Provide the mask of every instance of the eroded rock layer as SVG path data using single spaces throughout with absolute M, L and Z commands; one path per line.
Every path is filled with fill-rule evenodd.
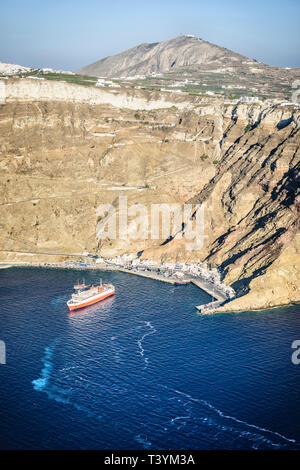
M 178 98 L 168 94 L 168 107 L 155 96 L 155 109 L 151 109 L 152 96 L 139 96 L 148 104 L 141 110 L 88 100 L 54 99 L 38 92 L 39 84 L 32 86 L 32 97 L 27 86 L 25 100 L 20 99 L 20 83 L 16 80 L 11 83 L 9 98 L 0 107 L 0 157 L 1 179 L 0 260 L 45 261 L 62 260 L 86 251 L 107 256 L 123 253 L 143 251 L 144 257 L 166 260 L 206 261 L 212 266 L 221 267 L 225 281 L 237 290 L 239 297 L 230 303 L 230 310 L 261 308 L 300 301 L 299 280 L 299 111 L 292 106 L 282 106 L 270 102 L 232 105 L 216 100 L 178 102 Z M 119 195 L 127 196 L 129 206 L 142 203 L 148 208 L 155 203 L 204 204 L 204 244 L 201 249 L 187 250 L 184 239 L 176 237 L 166 241 L 162 234 L 158 240 L 135 240 L 131 238 L 102 241 L 97 236 L 100 204 L 113 204 L 117 210 Z M 76 85 L 72 85 L 72 94 L 76 93 Z

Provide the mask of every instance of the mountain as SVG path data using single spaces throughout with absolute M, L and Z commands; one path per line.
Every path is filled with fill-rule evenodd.
M 107 57 L 80 69 L 78 73 L 89 76 L 108 77 L 118 80 L 120 84 L 128 85 L 128 79 L 132 86 L 136 86 L 163 91 L 171 91 L 184 92 L 203 95 L 207 94 L 221 96 L 227 99 L 238 99 L 244 96 L 257 97 L 263 100 L 267 98 L 290 100 L 293 83 L 300 78 L 300 69 L 280 68 L 267 65 L 222 47 L 213 44 L 191 35 L 184 35 L 173 39 L 155 43 L 144 43 L 119 54 Z
M 183 35 L 173 39 L 155 43 L 144 43 L 117 55 L 110 56 L 82 68 L 77 72 L 89 75 L 108 77 L 124 77 L 140 75 L 148 75 L 167 72 L 189 67 L 196 68 L 211 66 L 215 67 L 234 66 L 245 61 L 249 61 L 246 57 L 222 47 L 217 46 L 194 36 L 190 35 Z M 248 65 L 255 64 L 255 60 L 251 60 Z

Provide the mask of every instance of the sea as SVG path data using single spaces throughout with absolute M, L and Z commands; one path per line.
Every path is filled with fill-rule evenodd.
M 292 359 L 292 343 L 300 338 L 300 306 L 295 305 L 263 311 L 207 315 L 200 315 L 194 307 L 212 300 L 209 295 L 192 284 L 179 286 L 120 272 L 84 271 L 36 268 L 11 268 L 0 270 L 0 339 L 6 350 L 6 364 L 0 364 L 0 449 L 171 449 L 300 449 L 300 367 Z M 66 303 L 73 291 L 73 285 L 83 277 L 87 283 L 112 282 L 116 288 L 116 295 L 92 306 L 70 313 Z

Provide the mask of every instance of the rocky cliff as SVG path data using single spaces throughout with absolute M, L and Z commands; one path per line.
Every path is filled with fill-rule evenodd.
M 220 139 L 221 151 L 222 155 L 215 175 L 200 193 L 191 198 L 190 202 L 205 204 L 206 210 L 205 226 L 207 242 L 198 257 L 221 268 L 226 282 L 232 285 L 238 293 L 239 297 L 227 307 L 223 307 L 220 311 L 250 308 L 270 307 L 299 300 L 300 271 L 299 218 L 300 199 L 299 190 L 300 177 L 299 146 L 299 114 L 293 114 L 292 110 L 271 107 L 264 110 L 257 108 L 249 113 L 250 109 L 246 107 L 237 107 L 230 111 L 231 115 Z M 225 123 L 228 110 L 222 118 Z
M 104 104 L 108 104 L 120 108 L 125 108 L 137 110 L 142 109 L 148 110 L 165 108 L 169 108 L 175 105 L 179 108 L 184 108 L 195 101 L 190 96 L 173 96 L 172 102 L 168 93 L 148 92 L 133 89 L 105 88 L 105 89 L 93 87 L 93 88 L 67 83 L 63 81 L 49 81 L 42 79 L 25 78 L 21 79 L 16 78 L 7 80 L 0 80 L 2 86 L 1 93 L 4 102 L 47 101 L 56 101 L 61 102 L 84 103 L 93 105 Z
M 281 106 L 272 102 L 249 104 L 225 104 L 221 101 L 184 98 L 169 93 L 168 98 L 145 91 L 93 91 L 74 85 L 45 83 L 40 81 L 14 79 L 7 82 L 6 102 L 0 106 L 0 156 L 1 180 L 0 257 L 2 261 L 25 260 L 60 260 L 87 251 L 109 256 L 119 253 L 143 251 L 144 257 L 166 260 L 204 260 L 212 266 L 221 267 L 224 279 L 238 291 L 239 297 L 228 305 L 231 310 L 271 307 L 300 300 L 299 280 L 299 111 L 294 106 Z M 142 203 L 147 207 L 154 203 L 202 203 L 205 209 L 204 246 L 196 251 L 189 251 L 178 237 L 168 240 L 113 240 L 99 241 L 97 234 L 99 203 L 109 203 L 116 206 L 120 194 L 128 196 L 129 205 Z

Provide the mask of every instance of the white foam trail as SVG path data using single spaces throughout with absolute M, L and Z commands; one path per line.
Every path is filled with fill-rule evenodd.
M 134 438 L 136 442 L 137 442 L 142 445 L 144 449 L 149 449 L 151 447 L 152 443 L 148 440 L 147 436 L 139 435 Z
M 171 420 L 172 425 L 175 421 L 184 419 L 188 419 L 190 418 L 190 414 L 189 416 L 178 416 L 174 418 L 171 419 Z
M 68 296 L 64 295 L 62 296 L 60 296 L 52 300 L 51 301 L 50 303 L 52 307 L 56 308 L 55 309 L 61 306 L 62 303 L 66 303 L 67 299 L 68 301 Z
M 112 336 L 110 339 L 113 343 L 111 350 L 114 358 L 118 363 L 122 363 L 121 354 L 123 352 L 123 348 L 121 347 L 120 346 L 118 340 L 119 336 L 123 336 L 122 335 L 118 335 L 116 336 Z
M 197 399 L 186 393 L 181 391 L 164 386 L 161 387 L 171 390 L 176 393 L 186 397 L 192 401 L 204 404 L 216 413 L 221 417 L 238 423 L 257 430 L 263 432 L 271 434 L 271 435 L 276 436 L 288 442 L 296 443 L 296 439 L 291 439 L 275 431 L 270 430 L 241 420 L 235 417 L 225 414 L 220 410 L 207 401 L 202 399 Z
M 59 372 L 64 372 L 74 369 L 78 368 L 82 368 L 84 366 L 69 366 L 71 367 L 66 367 L 59 370 Z
M 53 365 L 51 361 L 53 354 L 55 348 L 58 340 L 54 340 L 50 345 L 50 346 L 45 348 L 45 354 L 43 358 L 42 357 L 42 362 L 44 366 L 42 369 L 41 373 L 41 377 L 37 379 L 32 381 L 33 386 L 36 391 L 41 391 L 45 389 L 48 384 L 53 369 Z
M 145 368 L 148 366 L 149 362 L 149 361 L 148 357 L 144 357 L 144 353 L 145 351 L 142 345 L 142 343 L 146 337 L 153 334 L 157 331 L 152 325 L 150 321 L 145 321 L 146 326 L 150 328 L 150 332 L 144 334 L 137 342 L 139 349 L 140 356 L 144 358 L 144 361 L 146 365 Z
M 42 362 L 44 366 L 41 371 L 41 377 L 32 381 L 33 386 L 35 391 L 41 391 L 46 393 L 49 399 L 54 399 L 56 402 L 66 404 L 73 406 L 77 410 L 85 412 L 89 416 L 93 416 L 94 414 L 91 410 L 75 402 L 70 400 L 71 394 L 72 394 L 71 390 L 66 390 L 61 388 L 54 385 L 50 385 L 50 381 L 51 375 L 53 371 L 53 366 L 52 359 L 54 352 L 56 346 L 58 342 L 58 339 L 55 339 L 49 346 L 45 348 L 45 353 Z
M 216 422 L 211 418 L 197 418 L 204 424 L 208 426 L 211 426 L 225 432 L 230 432 L 234 434 L 237 434 L 239 438 L 243 437 L 247 439 L 252 441 L 252 447 L 253 449 L 257 449 L 260 447 L 255 446 L 253 442 L 254 440 L 255 442 L 260 441 L 264 443 L 262 444 L 266 444 L 279 448 L 281 444 L 277 444 L 271 441 L 262 434 L 259 434 L 252 431 L 241 431 L 237 429 L 235 429 L 231 426 L 219 424 Z
M 229 415 L 224 414 L 223 412 L 215 407 L 205 400 L 201 401 L 207 405 L 207 406 L 213 410 L 220 416 L 226 419 L 232 420 L 238 423 L 243 424 L 251 428 L 253 428 L 263 432 L 269 433 L 285 440 L 288 442 L 291 442 L 296 443 L 296 440 L 294 439 L 287 438 L 287 437 L 275 431 L 272 431 L 268 429 L 249 423 L 243 421 Z

